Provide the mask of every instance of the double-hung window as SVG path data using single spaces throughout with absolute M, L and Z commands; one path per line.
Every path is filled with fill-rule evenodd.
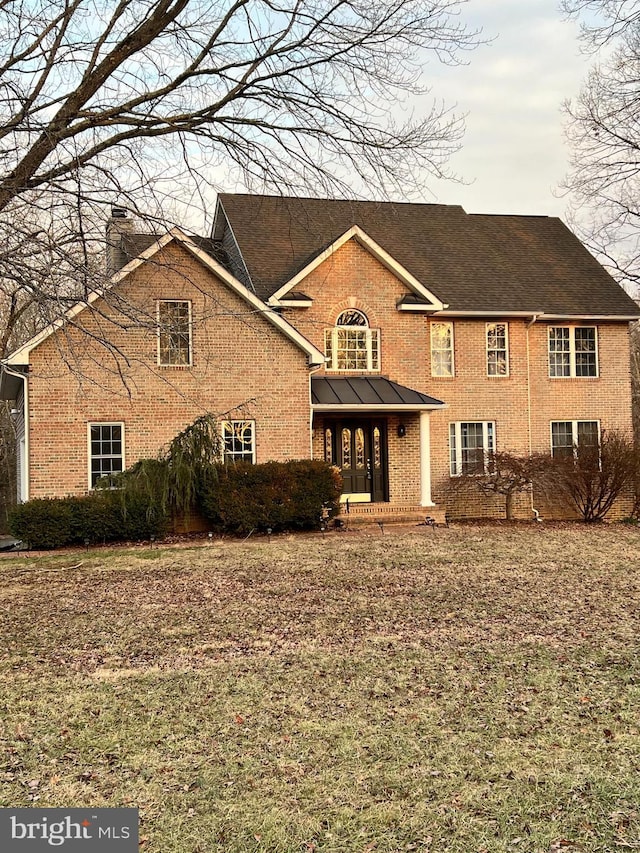
M 124 470 L 124 425 L 120 423 L 90 423 L 88 427 L 89 457 L 89 486 L 92 490 L 100 478 L 119 473 Z
M 221 426 L 222 436 L 222 455 L 225 463 L 246 462 L 255 463 L 256 459 L 255 438 L 255 422 L 251 420 L 230 420 L 223 421 Z
M 550 378 L 569 377 L 598 377 L 597 338 L 596 327 L 580 326 L 551 326 L 548 331 L 549 373 Z
M 508 352 L 508 324 L 504 323 L 486 323 L 487 376 L 508 376 L 509 371 Z
M 551 448 L 553 457 L 570 457 L 579 455 L 581 449 L 599 447 L 599 421 L 575 421 L 551 421 Z
M 368 319 L 362 311 L 351 309 L 342 312 L 337 319 L 335 327 L 325 330 L 325 350 L 328 370 L 361 371 L 379 371 L 380 358 L 379 353 L 379 330 L 370 328 Z
M 483 474 L 489 472 L 491 456 L 495 451 L 495 422 L 456 422 L 450 424 L 450 472 L 452 476 L 464 474 Z
M 158 340 L 158 365 L 163 366 L 188 366 L 192 364 L 192 342 L 191 303 L 186 300 L 159 300 L 157 306 Z
M 454 377 L 454 356 L 453 323 L 447 322 L 432 322 L 430 326 L 431 360 L 431 375 L 434 377 Z

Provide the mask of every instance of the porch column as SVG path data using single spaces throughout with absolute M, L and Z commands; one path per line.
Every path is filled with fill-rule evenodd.
M 430 413 L 427 411 L 421 411 L 419 416 L 420 432 L 420 478 L 421 506 L 426 507 L 434 506 L 431 496 L 430 443 Z

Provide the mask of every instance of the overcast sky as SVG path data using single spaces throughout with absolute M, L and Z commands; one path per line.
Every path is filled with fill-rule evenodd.
M 567 170 L 567 149 L 563 141 L 561 103 L 578 93 L 591 60 L 580 53 L 577 37 L 578 25 L 563 19 L 555 0 L 469 0 L 462 15 L 474 25 L 483 27 L 484 34 L 493 41 L 469 54 L 467 67 L 429 67 L 429 79 L 433 81 L 432 91 L 467 114 L 467 129 L 462 149 L 452 160 L 453 169 L 471 183 L 464 185 L 428 180 L 427 185 L 434 195 L 433 201 L 461 204 L 468 212 L 563 215 L 568 201 L 558 196 L 557 187 Z

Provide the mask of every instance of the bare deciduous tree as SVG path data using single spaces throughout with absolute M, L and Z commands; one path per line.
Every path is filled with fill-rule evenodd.
M 562 0 L 562 9 L 571 16 L 587 16 L 581 28 L 585 49 L 595 52 L 596 62 L 590 71 L 578 98 L 564 104 L 568 118 L 567 133 L 572 149 L 571 171 L 564 185 L 573 195 L 573 224 L 584 241 L 621 283 L 635 294 L 640 278 L 640 5 L 637 0 Z
M 615 502 L 628 491 L 630 497 L 638 481 L 638 455 L 632 438 L 622 432 L 614 430 L 602 431 L 599 444 L 578 446 L 567 456 L 547 457 L 547 464 L 543 460 L 534 477 L 534 487 L 551 496 L 563 496 L 585 522 L 595 522 L 603 520 L 611 510 Z
M 327 193 L 346 186 L 345 174 L 382 189 L 416 186 L 416 173 L 443 175 L 449 154 L 459 146 L 462 120 L 435 101 L 424 117 L 399 121 L 402 98 L 418 92 L 420 70 L 429 57 L 451 63 L 478 42 L 478 33 L 467 30 L 458 18 L 461 0 L 277 0 L 72 0 L 0 0 L 0 224 L 1 354 L 24 334 L 23 324 L 43 323 L 89 289 L 96 279 L 88 259 L 94 241 L 101 239 L 106 205 L 116 203 L 164 220 L 174 200 L 201 206 L 207 185 L 241 178 L 246 186 L 280 192 L 321 187 Z
M 488 459 L 486 473 L 468 473 L 451 479 L 450 488 L 452 494 L 464 499 L 465 494 L 477 490 L 488 496 L 496 495 L 504 497 L 505 505 L 505 517 L 508 521 L 513 519 L 514 500 L 517 494 L 530 491 L 534 480 L 540 471 L 547 468 L 547 456 L 540 454 L 526 455 L 522 456 L 506 451 L 491 453 Z

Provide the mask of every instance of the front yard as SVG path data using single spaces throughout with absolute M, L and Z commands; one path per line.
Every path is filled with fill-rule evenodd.
M 414 528 L 383 535 L 352 533 L 213 543 L 191 548 L 92 552 L 24 558 L 11 555 L 0 561 L 0 742 L 2 757 L 0 806 L 139 806 L 142 850 L 151 853 L 294 853 L 388 853 L 395 851 L 470 853 L 573 851 L 600 853 L 640 849 L 640 533 L 631 527 L 458 527 L 447 529 Z

